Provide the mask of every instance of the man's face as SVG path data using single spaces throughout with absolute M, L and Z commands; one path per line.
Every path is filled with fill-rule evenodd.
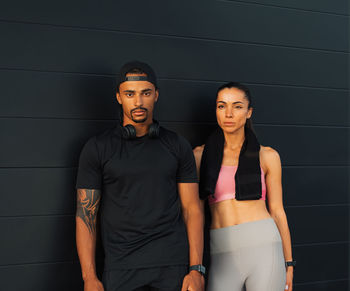
M 150 123 L 152 122 L 154 105 L 158 98 L 158 92 L 153 84 L 147 81 L 127 81 L 120 84 L 119 88 L 119 92 L 116 93 L 117 100 L 121 105 L 123 109 L 124 116 L 124 125 L 128 124 L 149 122 Z M 146 76 L 146 74 L 128 74 L 125 76 Z

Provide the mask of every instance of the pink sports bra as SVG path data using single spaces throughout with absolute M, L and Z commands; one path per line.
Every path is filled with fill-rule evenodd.
M 234 177 L 238 166 L 226 166 L 222 165 L 219 174 L 214 194 L 215 198 L 211 194 L 208 198 L 209 205 L 218 202 L 231 199 L 235 199 L 235 181 Z M 261 172 L 262 194 L 262 198 L 259 200 L 266 200 L 266 190 L 265 177 L 262 167 Z

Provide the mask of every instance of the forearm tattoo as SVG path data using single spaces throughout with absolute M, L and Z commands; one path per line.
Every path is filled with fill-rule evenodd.
M 96 189 L 77 189 L 77 206 L 76 217 L 80 217 L 86 225 L 88 229 L 91 234 L 95 234 L 96 230 L 96 221 L 99 204 L 101 196 L 101 191 Z

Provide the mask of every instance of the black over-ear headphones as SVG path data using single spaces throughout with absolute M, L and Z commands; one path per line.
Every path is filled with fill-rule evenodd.
M 136 130 L 134 126 L 130 124 L 125 125 L 127 126 L 122 126 L 122 124 L 120 124 L 122 135 L 123 138 L 126 139 L 132 139 L 136 138 Z M 155 138 L 159 137 L 160 126 L 158 122 L 159 121 L 153 120 L 153 122 L 150 126 L 149 128 L 148 135 L 151 138 Z

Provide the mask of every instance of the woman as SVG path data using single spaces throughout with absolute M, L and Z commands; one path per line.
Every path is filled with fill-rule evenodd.
M 292 260 L 291 241 L 287 220 L 282 201 L 281 166 L 279 155 L 276 150 L 259 144 L 251 127 L 252 106 L 250 92 L 244 85 L 232 82 L 220 87 L 217 92 L 216 107 L 216 116 L 219 127 L 208 139 L 205 145 L 195 148 L 194 152 L 200 179 L 200 197 L 208 200 L 211 215 L 210 236 L 210 254 L 211 264 L 208 282 L 208 291 L 242 291 L 245 285 L 246 291 L 278 291 L 287 290 L 292 291 L 293 267 L 296 262 Z M 265 201 L 267 199 L 268 211 Z

